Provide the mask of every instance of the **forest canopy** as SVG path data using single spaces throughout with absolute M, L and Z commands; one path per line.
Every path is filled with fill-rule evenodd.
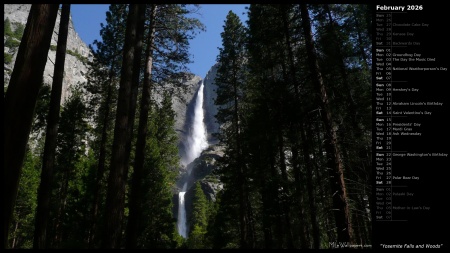
M 186 65 L 190 63 L 189 42 L 206 28 L 194 14 L 200 11 L 198 5 L 176 4 L 111 4 L 100 32 L 102 40 L 89 45 L 94 58 L 89 59 L 66 47 L 71 4 L 33 4 L 26 24 L 13 29 L 9 20 L 5 20 L 5 36 L 9 46 L 18 48 L 9 84 L 5 88 L 4 145 L 5 193 L 4 248 L 47 248 L 206 249 L 262 249 L 317 249 L 332 248 L 339 242 L 357 245 L 371 245 L 372 153 L 372 111 L 371 90 L 372 14 L 369 4 L 250 4 L 247 11 L 248 19 L 245 23 L 231 10 L 224 21 L 214 81 L 216 97 L 212 104 L 218 108 L 215 117 L 221 129 L 214 135 L 218 142 L 210 145 L 220 148 L 221 153 L 192 162 L 211 168 L 211 174 L 191 184 L 186 239 L 177 230 L 177 194 L 181 190 L 177 183 L 187 170 L 180 164 L 179 131 L 175 126 L 177 115 L 173 108 L 173 99 L 186 93 L 186 78 L 192 75 Z M 63 84 L 65 55 L 73 55 L 89 66 L 85 84 Z M 44 85 L 42 78 L 49 50 L 55 52 L 53 83 Z M 57 46 L 50 46 L 56 19 L 60 20 Z M 62 87 L 71 87 L 70 96 L 60 105 Z M 207 183 L 221 186 L 213 194 L 204 190 Z M 5 53 L 5 63 L 12 62 L 13 56 Z

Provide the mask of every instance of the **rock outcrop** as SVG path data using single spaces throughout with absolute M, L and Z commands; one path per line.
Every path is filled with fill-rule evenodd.
M 85 75 L 88 69 L 86 62 L 92 59 L 92 54 L 89 48 L 81 39 L 75 30 L 72 20 L 70 17 L 67 45 L 67 51 L 65 65 L 65 69 L 62 92 L 61 104 L 63 104 L 65 100 L 70 94 L 70 87 L 82 84 L 87 81 Z M 31 4 L 4 4 L 4 21 L 9 20 L 11 24 L 11 28 L 14 32 L 20 24 L 25 26 L 27 21 L 29 12 L 31 8 Z M 60 19 L 60 10 L 59 10 L 52 38 L 51 45 L 53 46 L 49 51 L 48 57 L 43 77 L 43 82 L 51 85 L 53 81 L 52 82 L 56 54 L 55 47 L 57 44 Z M 18 49 L 18 43 L 17 46 L 4 47 L 4 53 L 12 56 L 12 61 L 4 64 L 4 85 L 7 86 L 13 69 Z M 4 42 L 7 42 L 8 36 L 4 35 Z M 18 40 L 14 38 L 9 38 L 13 40 Z
M 175 129 L 178 134 L 178 145 L 179 157 L 185 157 L 185 148 L 187 140 L 189 133 L 189 128 L 191 127 L 193 118 L 193 112 L 195 104 L 195 98 L 202 81 L 202 77 L 192 75 L 189 79 L 183 80 L 184 85 L 186 85 L 186 91 L 179 97 L 172 97 L 172 107 L 175 112 L 176 116 L 175 121 Z
M 217 98 L 216 91 L 217 87 L 214 80 L 217 72 L 218 64 L 216 63 L 208 72 L 204 80 L 204 101 L 205 119 L 204 121 L 207 129 L 208 135 L 208 141 L 211 145 L 217 143 L 217 138 L 214 137 L 213 133 L 217 133 L 219 130 L 219 125 L 216 120 L 215 115 L 217 114 L 218 108 L 215 104 L 216 96 Z

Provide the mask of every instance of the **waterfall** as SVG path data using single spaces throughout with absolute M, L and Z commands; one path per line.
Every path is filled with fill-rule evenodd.
M 185 157 L 182 157 L 182 165 L 186 166 L 198 157 L 199 157 L 202 151 L 208 147 L 207 137 L 206 132 L 206 128 L 204 123 L 203 100 L 203 91 L 204 87 L 203 82 L 199 88 L 196 99 L 193 118 L 192 126 L 189 130 L 189 134 L 186 141 L 185 146 Z
M 181 162 L 185 167 L 193 161 L 200 156 L 201 152 L 208 147 L 207 137 L 206 132 L 206 128 L 204 123 L 203 100 L 203 92 L 204 86 L 202 82 L 197 93 L 195 104 L 194 111 L 192 126 L 189 130 L 189 134 L 186 140 L 185 147 L 185 156 L 181 158 Z M 185 201 L 184 197 L 187 190 L 187 182 L 185 182 L 182 189 L 179 193 L 178 219 L 177 224 L 178 232 L 182 237 L 187 238 L 186 216 Z M 188 173 L 189 175 L 191 171 L 189 169 Z
M 186 218 L 185 205 L 184 196 L 186 192 L 187 182 L 185 182 L 183 188 L 181 192 L 179 192 L 179 197 L 178 216 L 178 220 L 177 225 L 179 234 L 184 238 L 188 237 L 187 236 L 186 223 Z

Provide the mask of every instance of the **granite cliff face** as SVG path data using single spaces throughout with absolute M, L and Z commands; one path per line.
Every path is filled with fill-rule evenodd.
M 65 100 L 70 94 L 70 87 L 82 84 L 88 80 L 84 77 L 87 72 L 87 62 L 93 58 L 89 48 L 81 39 L 75 30 L 72 20 L 70 17 L 69 30 L 67 42 L 67 51 L 65 65 L 65 69 L 62 92 L 61 104 L 63 104 Z M 11 30 L 14 31 L 21 25 L 25 28 L 31 6 L 30 4 L 4 4 L 4 22 L 8 19 L 11 24 Z M 51 43 L 52 46 L 48 53 L 48 57 L 43 77 L 43 82 L 51 85 L 53 76 L 54 65 L 56 53 L 55 48 L 57 44 L 60 19 L 60 10 L 58 14 L 54 30 Z M 4 43 L 5 41 L 4 53 L 11 56 L 12 60 L 4 63 L 4 85 L 7 86 L 14 66 L 14 64 L 18 49 L 18 42 L 21 40 L 4 35 Z M 6 43 L 8 40 L 17 42 L 15 43 Z M 8 48 L 6 44 L 10 46 Z
M 214 104 L 217 96 L 216 91 L 217 87 L 214 80 L 215 79 L 218 67 L 217 62 L 208 72 L 204 80 L 204 96 L 205 122 L 208 134 L 208 141 L 211 145 L 217 143 L 217 139 L 213 135 L 213 133 L 217 133 L 219 130 L 219 125 L 215 118 L 216 113 L 217 115 L 218 107 Z
M 184 85 L 186 85 L 186 92 L 184 92 L 180 98 L 174 97 L 172 99 L 172 108 L 175 112 L 176 116 L 175 121 L 175 129 L 178 134 L 178 140 L 179 138 L 178 146 L 179 154 L 181 158 L 184 154 L 185 150 L 185 142 L 187 141 L 189 129 L 192 121 L 193 111 L 195 100 L 194 99 L 201 84 L 202 80 L 201 76 L 192 76 L 192 77 L 183 81 Z
M 88 70 L 87 61 L 92 59 L 92 55 L 89 48 L 81 39 L 75 30 L 72 20 L 70 18 L 69 31 L 67 43 L 67 52 L 65 66 L 65 70 L 62 93 L 62 104 L 69 95 L 71 86 L 80 85 L 87 81 L 85 75 Z M 193 75 L 187 75 L 187 78 L 183 81 L 186 86 L 186 91 L 181 99 L 173 97 L 173 108 L 177 115 L 176 119 L 175 128 L 179 134 L 180 140 L 183 140 L 185 131 L 184 129 L 188 118 L 188 110 L 192 105 L 194 97 L 202 81 L 201 77 Z M 15 31 L 20 24 L 25 27 L 31 6 L 30 4 L 4 4 L 4 22 L 7 18 L 11 25 L 11 30 Z M 49 50 L 48 58 L 43 77 L 44 82 L 51 85 L 52 81 L 56 52 L 54 49 L 57 44 L 57 36 L 59 28 L 60 16 L 59 12 L 57 18 L 51 43 L 54 47 Z M 12 61 L 4 64 L 4 86 L 8 85 L 11 73 L 13 69 L 18 49 L 18 44 L 21 40 L 4 35 L 4 43 L 8 40 L 16 41 L 15 46 L 4 47 L 4 53 L 12 56 Z M 205 102 L 205 104 L 210 104 L 210 102 Z
M 191 102 L 185 103 L 185 109 L 183 112 L 183 104 L 174 105 L 174 108 L 178 108 L 177 115 L 177 131 L 179 131 L 180 140 L 179 145 L 179 153 L 181 157 L 185 152 L 183 143 L 186 139 L 189 127 L 191 126 L 195 96 L 202 82 L 204 83 L 203 94 L 203 107 L 205 128 L 206 128 L 209 147 L 204 150 L 199 157 L 189 164 L 185 168 L 181 168 L 175 191 L 173 197 L 173 201 L 174 205 L 172 210 L 174 219 L 178 217 L 178 193 L 186 182 L 185 204 L 187 221 L 192 214 L 193 186 L 198 181 L 206 197 L 211 201 L 215 201 L 217 194 L 223 187 L 217 175 L 214 175 L 214 171 L 218 169 L 217 161 L 224 155 L 223 151 L 223 147 L 219 145 L 218 140 L 213 134 L 219 132 L 219 125 L 215 118 L 218 109 L 215 103 L 217 87 L 214 80 L 217 72 L 217 63 L 208 72 L 204 80 L 198 79 L 192 79 L 198 82 L 190 87 L 192 92 L 186 93 L 186 99 Z M 181 122 L 184 122 L 181 128 Z M 188 228 L 191 226 L 188 223 Z
M 205 122 L 208 134 L 208 141 L 211 145 L 217 141 L 213 138 L 212 133 L 217 132 L 219 127 L 214 116 L 217 112 L 217 107 L 213 104 L 216 97 L 214 79 L 218 68 L 216 63 L 207 74 L 204 80 L 198 76 L 192 75 L 184 80 L 187 90 L 183 95 L 183 99 L 173 98 L 173 108 L 177 115 L 176 119 L 175 128 L 178 133 L 181 143 L 185 138 L 186 128 L 189 123 L 189 119 L 190 109 L 193 105 L 193 99 L 202 81 L 204 82 L 204 102 Z M 92 60 L 92 54 L 89 48 L 81 39 L 75 29 L 71 18 L 70 18 L 68 39 L 67 42 L 67 51 L 63 84 L 61 105 L 70 94 L 70 87 L 80 85 L 87 81 L 85 75 L 88 70 L 87 61 Z M 20 24 L 25 27 L 31 6 L 30 4 L 4 4 L 4 22 L 7 18 L 11 25 L 11 30 L 15 31 Z M 51 43 L 52 47 L 49 51 L 48 58 L 45 68 L 43 79 L 44 83 L 52 85 L 52 80 L 56 53 L 55 48 L 57 44 L 57 36 L 59 28 L 60 18 L 60 11 L 57 18 Z M 4 34 L 4 43 L 8 40 L 15 41 L 10 47 L 5 45 L 4 49 L 4 53 L 11 56 L 13 60 L 4 63 L 4 86 L 7 86 L 13 69 L 18 49 L 19 40 Z
M 213 134 L 219 132 L 219 125 L 216 120 L 215 116 L 217 113 L 218 109 L 215 103 L 217 87 L 214 80 L 216 75 L 218 65 L 216 63 L 208 72 L 206 76 L 203 80 L 199 76 L 195 76 L 185 82 L 188 88 L 187 92 L 183 95 L 184 103 L 182 100 L 174 98 L 173 101 L 173 108 L 177 115 L 175 127 L 179 135 L 179 153 L 181 157 L 185 151 L 183 143 L 186 141 L 188 130 L 191 126 L 195 99 L 194 99 L 201 84 L 203 81 L 204 87 L 203 91 L 204 95 L 203 107 L 204 113 L 204 121 L 207 133 L 207 138 L 209 145 L 217 144 L 218 140 Z

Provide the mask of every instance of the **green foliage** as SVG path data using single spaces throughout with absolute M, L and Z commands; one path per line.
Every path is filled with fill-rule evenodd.
M 16 30 L 14 32 L 13 37 L 14 37 L 19 40 L 23 39 L 22 38 L 25 26 L 24 25 L 20 23 L 16 23 Z
M 211 174 L 207 175 L 204 179 L 206 181 L 214 183 L 220 183 L 220 181 L 217 175 Z
M 238 207 L 234 201 L 230 197 L 231 191 L 226 190 L 218 192 L 215 202 L 210 205 L 209 213 L 206 237 L 206 244 L 208 248 L 217 249 L 234 249 L 239 248 L 239 234 L 238 211 Z
M 92 62 L 87 62 L 88 72 L 86 76 L 87 82 L 84 87 L 88 93 L 87 95 L 88 99 L 87 104 L 90 120 L 93 124 L 93 129 L 90 133 L 92 137 L 89 145 L 92 149 L 95 158 L 97 162 L 95 170 L 93 170 L 93 186 L 91 192 L 93 198 L 90 203 L 91 209 L 96 208 L 97 212 L 95 214 L 92 209 L 88 215 L 93 227 L 88 228 L 90 246 L 94 247 L 100 244 L 100 239 L 103 233 L 102 229 L 104 218 L 102 214 L 106 214 L 105 205 L 105 199 L 107 188 L 107 181 L 111 158 L 113 138 L 114 122 L 116 111 L 118 90 L 118 84 L 120 79 L 121 61 L 127 13 L 127 5 L 123 4 L 110 4 L 109 10 L 106 14 L 106 25 L 102 24 L 100 32 L 102 42 L 94 41 L 95 49 L 90 45 L 89 46 L 94 57 Z M 128 209 L 126 206 L 125 215 L 128 215 Z M 71 51 L 67 54 L 75 53 Z M 128 171 L 131 172 L 132 168 Z
M 13 32 L 11 28 L 11 23 L 9 19 L 7 17 L 4 22 L 4 35 L 12 37 L 13 36 Z
M 92 201 L 92 190 L 96 161 L 92 152 L 84 153 L 84 149 L 83 152 L 73 165 L 73 169 L 69 179 L 62 178 L 61 180 L 67 180 L 67 188 L 63 191 L 54 189 L 53 203 L 58 211 L 58 208 L 62 208 L 61 211 L 65 213 L 60 217 L 57 211 L 54 215 L 54 221 L 53 225 L 59 224 L 59 230 L 50 230 L 49 233 L 54 236 L 62 237 L 62 239 L 53 241 L 52 246 L 58 248 L 67 248 L 80 249 L 87 248 L 85 240 L 86 232 L 91 224 L 88 215 L 90 210 L 89 208 Z M 63 181 L 58 185 L 64 185 Z M 64 204 L 59 202 L 64 201 Z M 65 173 L 67 177 L 69 175 Z
M 244 223 L 244 216 L 248 215 L 246 205 L 247 200 L 243 200 L 240 192 L 247 191 L 246 183 L 242 180 L 246 178 L 244 166 L 246 162 L 244 161 L 243 150 L 242 121 L 246 115 L 244 115 L 244 110 L 246 101 L 245 92 L 247 88 L 248 68 L 247 63 L 248 55 L 245 46 L 247 39 L 246 31 L 238 16 L 230 10 L 226 18 L 223 32 L 221 33 L 222 41 L 222 48 L 219 48 L 219 54 L 217 58 L 219 65 L 215 81 L 217 88 L 217 97 L 214 103 L 219 106 L 218 112 L 216 118 L 222 125 L 221 130 L 218 136 L 221 143 L 225 148 L 225 154 L 223 158 L 218 161 L 219 169 L 218 171 L 220 180 L 224 185 L 224 195 L 231 198 L 223 198 L 221 202 L 222 206 L 216 210 L 217 216 L 211 220 L 217 227 L 209 227 L 208 236 L 213 248 L 222 248 L 233 247 L 234 243 L 233 239 L 228 235 L 229 231 L 235 232 L 237 238 L 240 238 L 241 232 L 238 228 L 240 223 Z M 224 240 L 218 239 L 223 236 L 229 240 Z M 229 216 L 232 212 L 236 215 Z M 246 226 L 250 225 L 248 221 Z
M 156 137 L 158 141 L 160 148 L 162 159 L 167 169 L 174 172 L 179 165 L 178 148 L 177 149 L 178 136 L 174 128 L 175 122 L 175 113 L 172 108 L 172 99 L 169 93 L 165 92 L 163 95 L 163 100 L 161 104 L 158 108 L 157 123 L 157 128 Z
M 217 98 L 215 102 L 220 108 L 217 119 L 221 124 L 220 142 L 225 148 L 225 156 L 218 162 L 219 170 L 205 179 L 224 184 L 214 203 L 208 202 L 198 182 L 194 186 L 189 238 L 184 240 L 178 233 L 172 211 L 172 197 L 179 164 L 172 98 L 179 93 L 189 57 L 189 40 L 205 27 L 190 14 L 195 12 L 196 5 L 157 4 L 156 39 L 153 47 L 152 92 L 164 97 L 159 104 L 152 100 L 146 143 L 141 207 L 143 214 L 139 221 L 138 248 L 221 249 L 246 247 L 251 248 L 313 248 L 314 214 L 320 235 L 318 245 L 325 248 L 336 239 L 334 218 L 329 211 L 333 209 L 324 144 L 327 137 L 319 108 L 318 98 L 309 69 L 299 5 L 250 5 L 248 27 L 244 26 L 233 12 L 229 12 L 226 18 L 218 57 L 219 67 L 216 78 Z M 62 109 L 59 129 L 48 238 L 54 248 L 85 248 L 92 220 L 90 216 L 94 190 L 98 182 L 100 214 L 104 214 L 103 205 L 105 175 L 97 175 L 100 153 L 106 156 L 106 169 L 110 160 L 113 123 L 121 65 L 128 5 L 112 4 L 106 15 L 106 23 L 101 30 L 102 42 L 95 41 L 94 62 L 89 63 L 88 83 L 84 87 L 89 93 L 74 90 Z M 370 158 L 371 106 L 370 97 L 371 21 L 367 5 L 308 5 L 314 26 L 318 62 L 327 92 L 334 122 L 339 122 L 338 142 L 343 154 L 341 158 L 345 167 L 344 179 L 353 182 L 348 188 L 352 219 L 358 222 L 355 238 L 359 242 L 370 244 L 370 214 L 366 210 L 371 162 Z M 32 133 L 37 138 L 26 154 L 8 245 L 17 248 L 28 248 L 32 247 L 36 201 L 44 133 L 50 98 L 50 86 L 43 84 L 37 102 Z M 7 18 L 4 23 L 5 47 L 18 48 L 24 29 L 20 24 L 12 24 Z M 68 49 L 67 53 L 86 63 L 86 58 Z M 12 62 L 11 55 L 5 54 L 4 63 Z M 92 118 L 94 129 L 89 128 L 87 116 Z M 104 217 L 97 215 L 98 227 Z M 86 145 L 87 135 L 94 141 Z M 162 85 L 173 80 L 175 85 Z M 53 45 L 49 48 L 55 52 L 57 46 Z
M 208 206 L 206 197 L 203 192 L 203 191 L 199 182 L 196 182 L 193 187 L 194 189 L 194 193 L 192 203 L 192 212 L 190 222 L 191 226 L 199 226 L 197 227 L 202 228 L 206 227 L 207 223 L 207 216 L 206 214 Z
M 90 194 L 86 192 L 87 182 L 93 166 L 95 164 L 95 160 L 91 153 L 86 153 L 85 139 L 87 138 L 88 127 L 86 119 L 86 109 L 84 99 L 84 94 L 78 89 L 72 89 L 71 94 L 67 99 L 63 105 L 59 125 L 57 142 L 56 159 L 54 178 L 55 183 L 53 187 L 51 215 L 53 221 L 52 228 L 50 232 L 53 247 L 65 247 L 68 245 L 77 245 L 81 248 L 88 225 L 86 214 L 88 214 L 88 201 Z
M 194 225 L 189 234 L 189 236 L 187 240 L 187 245 L 189 249 L 203 249 L 205 248 L 204 244 L 204 235 L 206 234 L 206 230 L 201 228 L 199 225 Z
M 108 67 L 114 77 L 119 77 L 122 59 L 122 55 L 121 51 L 123 47 L 126 27 L 126 18 L 128 14 L 128 10 L 127 5 L 121 4 L 111 4 L 108 11 L 106 13 L 106 26 L 101 22 L 100 36 L 101 34 L 102 40 L 100 41 L 96 40 L 92 43 L 96 46 L 96 50 L 91 50 L 94 52 L 94 56 L 100 65 Z
M 5 47 L 12 48 L 18 48 L 20 45 L 20 41 L 19 41 L 12 37 L 7 37 L 6 41 L 5 42 Z
M 40 159 L 38 155 L 34 155 L 28 148 L 27 150 L 22 169 L 22 175 L 19 184 L 19 189 L 10 230 L 11 232 L 9 244 L 11 248 L 31 248 L 33 243 L 33 238 L 35 214 L 35 210 L 37 206 L 37 191 L 40 180 Z
M 157 6 L 157 15 L 155 21 L 155 42 L 153 54 L 152 80 L 156 83 L 168 82 L 172 84 L 157 87 L 169 92 L 174 96 L 182 98 L 186 87 L 183 80 L 189 71 L 186 65 L 191 62 L 189 52 L 189 40 L 193 39 L 201 31 L 205 30 L 204 26 L 194 15 L 197 11 L 198 5 L 194 4 L 190 5 L 182 4 L 162 4 Z
M 60 165 L 64 167 L 73 167 L 75 163 L 79 158 L 83 152 L 82 149 L 88 128 L 86 120 L 86 109 L 82 91 L 76 88 L 71 90 L 71 95 L 68 97 L 63 106 L 59 125 L 58 138 L 57 160 Z
M 12 25 L 9 19 L 7 17 L 4 22 L 4 35 L 10 38 L 14 38 L 20 41 L 23 35 L 24 30 L 25 26 L 22 24 L 17 22 L 13 24 L 17 27 L 16 28 L 13 32 L 12 27 Z
M 216 118 L 222 124 L 219 139 L 221 145 L 225 146 L 225 154 L 218 162 L 219 168 L 216 172 L 224 186 L 218 198 L 208 222 L 205 245 L 214 248 L 254 247 L 259 248 L 303 248 L 328 247 L 328 242 L 336 240 L 334 217 L 329 215 L 333 197 L 325 150 L 328 137 L 324 129 L 323 112 L 319 112 L 321 94 L 310 72 L 311 60 L 307 57 L 302 22 L 299 4 L 277 5 L 252 4 L 249 9 L 248 28 L 244 28 L 234 14 L 229 12 L 222 34 L 222 47 L 218 57 L 219 67 L 216 78 L 217 92 L 216 105 L 220 106 Z M 367 233 L 371 221 L 363 218 L 361 213 L 367 214 L 362 200 L 370 191 L 360 185 L 371 185 L 367 180 L 371 167 L 370 160 L 360 154 L 370 154 L 370 134 L 370 73 L 367 69 L 371 46 L 367 39 L 370 35 L 367 5 L 329 5 L 330 15 L 326 5 L 308 5 L 314 24 L 317 55 L 334 122 L 339 122 L 338 142 L 345 168 L 345 178 L 359 183 L 357 187 L 352 184 L 347 188 L 352 209 L 352 217 L 356 217 L 362 229 L 355 233 L 355 238 L 368 242 Z
M 45 127 L 47 123 L 47 117 L 49 109 L 51 94 L 51 86 L 48 84 L 44 83 L 41 87 L 38 94 L 38 97 L 35 109 L 35 114 L 33 123 L 32 128 L 32 132 L 36 134 L 40 132 L 45 132 Z
M 13 56 L 12 55 L 8 53 L 4 53 L 4 62 L 5 64 L 9 64 L 12 62 L 12 58 Z
M 187 247 L 190 249 L 200 249 L 205 248 L 205 237 L 207 224 L 207 220 L 208 202 L 202 190 L 199 182 L 196 182 L 193 187 L 192 211 L 189 222 L 190 225 L 189 234 L 187 241 Z
M 105 163 L 107 168 L 110 160 L 110 156 L 112 139 L 113 123 L 117 102 L 117 95 L 122 55 L 120 50 L 122 49 L 125 30 L 127 11 L 126 5 L 120 4 L 111 4 L 109 10 L 106 14 L 106 26 L 102 22 L 100 33 L 102 40 L 100 41 L 94 40 L 95 50 L 90 44 L 90 48 L 94 55 L 93 61 L 88 63 L 87 82 L 85 86 L 89 97 L 88 102 L 89 111 L 91 112 L 90 116 L 94 123 L 93 140 L 90 144 L 94 151 L 96 157 L 99 158 L 101 153 L 106 153 L 104 160 L 98 162 Z M 103 137 L 107 139 L 105 147 L 102 147 Z M 102 136 L 104 128 L 106 132 L 106 137 Z M 104 174 L 100 176 L 104 179 Z
M 239 105 L 237 101 L 241 101 L 243 95 L 242 91 L 245 81 L 246 67 L 244 63 L 246 60 L 246 52 L 244 47 L 246 38 L 245 29 L 238 16 L 231 11 L 230 11 L 226 18 L 224 30 L 221 34 L 222 40 L 222 48 L 219 48 L 219 54 L 216 60 L 220 63 L 215 80 L 217 87 L 217 97 L 214 104 L 221 106 L 216 117 L 219 123 L 232 123 L 234 128 L 236 126 L 239 115 L 236 115 Z
M 174 112 L 171 107 L 171 100 L 167 92 L 160 107 L 153 107 L 149 115 L 149 122 L 147 143 L 146 147 L 144 167 L 143 190 L 144 188 L 142 207 L 144 211 L 144 217 L 141 223 L 142 232 L 138 239 L 138 244 L 143 248 L 170 248 L 174 246 L 181 247 L 184 241 L 177 237 L 175 220 L 172 216 L 172 191 L 179 162 L 177 146 L 177 136 L 174 130 Z
M 172 237 L 172 247 L 170 248 L 177 249 L 185 249 L 187 248 L 186 243 L 186 239 L 181 236 L 178 232 L 177 228 L 177 224 L 175 223 L 174 225 Z
M 75 57 L 80 61 L 85 64 L 89 63 L 88 62 L 88 59 L 80 54 L 76 51 L 75 52 L 69 49 L 68 50 L 67 48 L 66 53 Z
M 84 87 L 90 94 L 83 94 L 81 90 L 73 90 L 71 95 L 62 107 L 58 133 L 53 184 L 47 235 L 51 248 L 85 248 L 92 220 L 90 216 L 93 199 L 92 193 L 96 183 L 100 184 L 99 190 L 100 196 L 99 205 L 102 210 L 105 189 L 101 187 L 104 181 L 105 175 L 99 175 L 99 181 L 96 180 L 98 158 L 103 150 L 110 157 L 112 121 L 115 115 L 117 84 L 119 79 L 128 5 L 117 4 L 111 6 L 107 16 L 107 25 L 102 25 L 102 42 L 94 42 L 98 49 L 94 52 L 96 61 L 89 65 L 88 85 Z M 177 234 L 175 219 L 172 213 L 172 195 L 179 165 L 177 143 L 177 134 L 174 129 L 175 117 L 171 102 L 175 91 L 174 86 L 160 85 L 165 82 L 174 81 L 181 85 L 180 77 L 185 77 L 186 65 L 190 61 L 188 52 L 189 40 L 193 38 L 198 30 L 204 30 L 204 26 L 195 18 L 189 15 L 197 9 L 189 9 L 191 5 L 160 4 L 158 8 L 157 21 L 157 41 L 155 46 L 152 87 L 164 98 L 160 104 L 152 104 L 145 161 L 145 176 L 142 180 L 144 185 L 144 199 L 141 204 L 144 211 L 144 216 L 140 225 L 139 246 L 146 248 L 186 248 L 186 240 Z M 31 164 L 28 157 L 24 164 L 24 182 L 30 185 L 29 190 L 21 185 L 18 201 L 28 201 L 25 206 L 17 206 L 20 210 L 11 229 L 15 233 L 10 237 L 15 240 L 14 247 L 31 247 L 34 220 L 34 208 L 38 182 L 29 183 L 34 180 L 30 172 Z M 38 136 L 35 149 L 39 150 L 43 147 L 42 134 L 45 130 L 51 86 L 43 85 L 36 107 L 33 128 L 33 136 Z M 11 24 L 9 20 L 5 20 L 5 45 L 12 48 L 18 48 L 24 29 L 20 24 Z M 85 63 L 88 61 L 76 51 L 66 50 L 66 53 Z M 39 172 L 41 157 L 32 154 L 33 167 Z M 106 129 L 106 145 L 100 150 L 103 128 Z M 87 123 L 87 116 L 93 118 L 95 129 L 91 129 Z M 49 50 L 56 51 L 57 45 L 51 45 Z M 97 215 L 98 225 L 104 217 Z M 10 62 L 9 55 L 5 55 L 5 62 Z M 94 139 L 89 144 L 89 149 L 86 144 L 88 139 Z M 94 240 L 93 247 L 98 243 Z M 38 180 L 39 173 L 35 174 Z M 14 32 L 11 27 L 16 27 Z M 34 195 L 27 191 L 33 191 Z
M 88 62 L 88 58 L 83 56 L 76 51 L 75 52 L 69 49 L 66 49 L 66 53 L 75 57 L 80 61 L 85 64 L 89 63 Z M 57 50 L 57 46 L 55 45 L 50 45 L 50 50 L 55 51 Z

